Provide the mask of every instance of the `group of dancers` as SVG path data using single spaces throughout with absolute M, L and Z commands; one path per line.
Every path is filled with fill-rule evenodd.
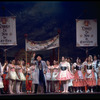
M 42 60 L 42 55 L 38 54 L 37 55 L 34 53 L 30 63 L 25 64 L 24 60 L 19 60 L 15 61 L 15 59 L 12 59 L 8 64 L 8 61 L 5 62 L 3 66 L 0 62 L 0 89 L 1 93 L 6 93 L 15 94 L 13 93 L 22 94 L 23 92 L 23 81 L 25 84 L 26 93 L 52 93 L 50 92 L 59 93 L 66 93 L 73 92 L 80 93 L 87 92 L 85 93 L 92 92 L 99 92 L 100 90 L 100 58 L 98 58 L 95 54 L 94 56 L 90 55 L 82 62 L 82 61 L 78 56 L 75 62 L 71 62 L 73 61 L 69 58 L 66 58 L 63 56 L 60 62 L 60 63 L 56 60 L 53 61 L 53 65 L 51 65 L 49 60 L 46 61 Z

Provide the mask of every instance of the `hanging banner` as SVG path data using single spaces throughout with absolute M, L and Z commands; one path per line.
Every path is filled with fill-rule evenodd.
M 97 46 L 97 20 L 95 19 L 91 19 L 93 20 L 89 19 L 83 19 L 85 20 L 81 19 L 76 19 L 76 46 L 79 47 L 86 47 Z
M 15 16 L 11 17 L 13 16 L 9 17 L 0 17 L 0 46 L 6 46 L 17 45 L 16 40 L 16 17 Z
M 26 51 L 37 51 L 44 50 L 48 50 L 59 47 L 59 35 L 57 35 L 57 36 L 48 40 L 44 41 L 32 41 L 26 40 Z

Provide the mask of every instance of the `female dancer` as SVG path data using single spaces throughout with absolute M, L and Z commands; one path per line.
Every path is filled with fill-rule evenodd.
M 13 93 L 14 85 L 15 82 L 17 78 L 18 80 L 18 77 L 15 70 L 16 68 L 15 64 L 15 60 L 14 59 L 10 61 L 12 62 L 8 65 L 9 67 L 8 72 L 9 84 L 9 90 L 10 94 L 13 94 L 14 92 Z
M 86 72 L 86 76 L 87 86 L 88 84 L 87 89 L 88 89 L 87 92 L 89 92 L 89 88 L 92 93 L 93 91 L 93 86 L 96 86 L 96 80 L 94 74 L 93 66 L 92 61 L 93 63 L 92 57 L 93 56 L 89 55 L 87 63 Z
M 86 72 L 87 62 L 88 57 L 86 58 L 85 59 L 83 63 L 82 62 L 83 70 L 83 76 L 86 76 Z M 85 91 L 86 93 L 87 90 L 87 86 L 86 84 L 84 92 Z M 86 78 L 85 77 L 85 79 L 86 79 Z
M 4 86 L 3 84 L 2 77 L 3 72 L 3 68 L 1 64 L 1 61 L 0 63 L 0 94 L 2 94 Z
M 30 79 L 29 77 L 31 73 L 30 68 L 30 64 L 28 62 L 27 64 L 26 67 L 27 65 L 26 72 L 26 90 L 28 95 L 29 91 L 31 93 L 32 81 L 31 77 Z
M 5 61 L 3 68 L 3 73 L 4 71 L 3 78 L 4 90 L 5 93 L 7 94 L 9 92 L 9 88 L 8 85 L 9 87 L 9 82 L 7 78 L 6 80 L 6 78 L 8 74 L 8 61 Z
M 26 80 L 26 79 L 23 72 L 24 68 L 23 65 L 23 61 L 21 60 L 17 62 L 19 63 L 18 64 L 16 68 L 17 70 L 18 80 L 16 82 L 16 91 L 18 94 L 22 93 L 22 82 Z
M 66 62 L 64 57 L 62 57 L 62 58 L 62 62 L 60 62 L 59 69 L 60 67 L 60 71 L 57 77 L 56 76 L 57 79 L 62 81 L 63 85 L 63 87 L 64 91 L 61 93 L 68 93 L 68 80 L 75 78 L 74 77 L 70 71 L 70 65 L 67 61 Z
M 32 93 L 36 92 L 34 91 L 35 89 L 35 84 L 38 84 L 38 77 L 36 76 L 38 76 L 35 70 L 36 70 L 36 62 L 32 62 L 30 68 L 29 67 L 30 73 L 29 80 L 32 80 Z
M 55 78 L 58 76 L 59 70 L 59 66 L 58 61 L 54 60 L 53 64 L 54 63 L 55 64 L 51 67 L 53 67 L 52 78 L 52 80 L 54 84 L 53 87 L 54 85 L 54 90 L 55 92 L 59 92 L 59 81 Z
M 77 93 L 80 92 L 82 93 L 83 91 L 82 92 L 82 87 L 85 87 L 86 85 L 85 77 L 84 76 L 82 71 L 82 67 L 83 67 L 81 63 L 81 59 L 79 58 L 77 58 L 76 62 L 77 63 L 72 66 L 74 67 L 73 70 L 75 67 L 76 70 L 74 74 L 73 86 L 77 88 L 77 92 L 76 90 Z
M 99 60 L 98 69 L 98 75 L 97 73 L 98 77 L 97 75 L 98 80 L 97 84 L 98 86 L 98 92 L 100 92 L 100 62 Z
M 69 92 L 73 92 L 73 82 L 72 84 L 73 80 L 74 79 L 70 79 L 68 83 L 68 85 L 69 89 L 68 87 Z M 72 58 L 67 58 L 67 62 L 68 61 L 70 65 L 70 69 L 71 73 L 73 73 L 72 66 L 73 65 L 72 62 Z
M 47 92 L 52 92 L 50 91 L 51 87 L 51 68 L 50 63 L 47 59 L 46 63 L 48 67 L 48 69 L 46 75 L 47 87 Z

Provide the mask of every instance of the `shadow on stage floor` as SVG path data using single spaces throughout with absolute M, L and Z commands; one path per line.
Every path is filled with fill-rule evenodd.
M 100 93 L 53 93 L 39 94 L 29 94 L 23 93 L 25 94 L 12 94 L 14 95 L 8 94 L 0 94 L 0 98 L 1 100 L 6 99 L 10 100 L 14 99 L 12 100 L 17 99 L 21 99 L 26 100 L 27 98 L 27 100 L 32 99 L 36 100 L 37 99 L 47 100 L 50 99 L 53 100 L 51 99 L 55 100 L 53 99 L 58 100 L 65 100 L 66 99 L 67 100 L 72 99 L 76 100 L 77 99 L 81 100 L 82 99 L 86 100 L 84 99 L 95 99 L 93 100 L 98 99 L 100 98 Z

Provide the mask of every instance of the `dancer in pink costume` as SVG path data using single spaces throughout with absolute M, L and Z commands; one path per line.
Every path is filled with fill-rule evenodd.
M 69 62 L 66 61 L 64 57 L 62 57 L 62 63 L 61 61 L 59 65 L 60 71 L 57 77 L 57 80 L 61 80 L 61 81 L 63 84 L 63 89 L 64 89 L 63 93 L 68 93 L 68 80 L 75 78 L 74 77 L 70 70 L 70 66 Z

